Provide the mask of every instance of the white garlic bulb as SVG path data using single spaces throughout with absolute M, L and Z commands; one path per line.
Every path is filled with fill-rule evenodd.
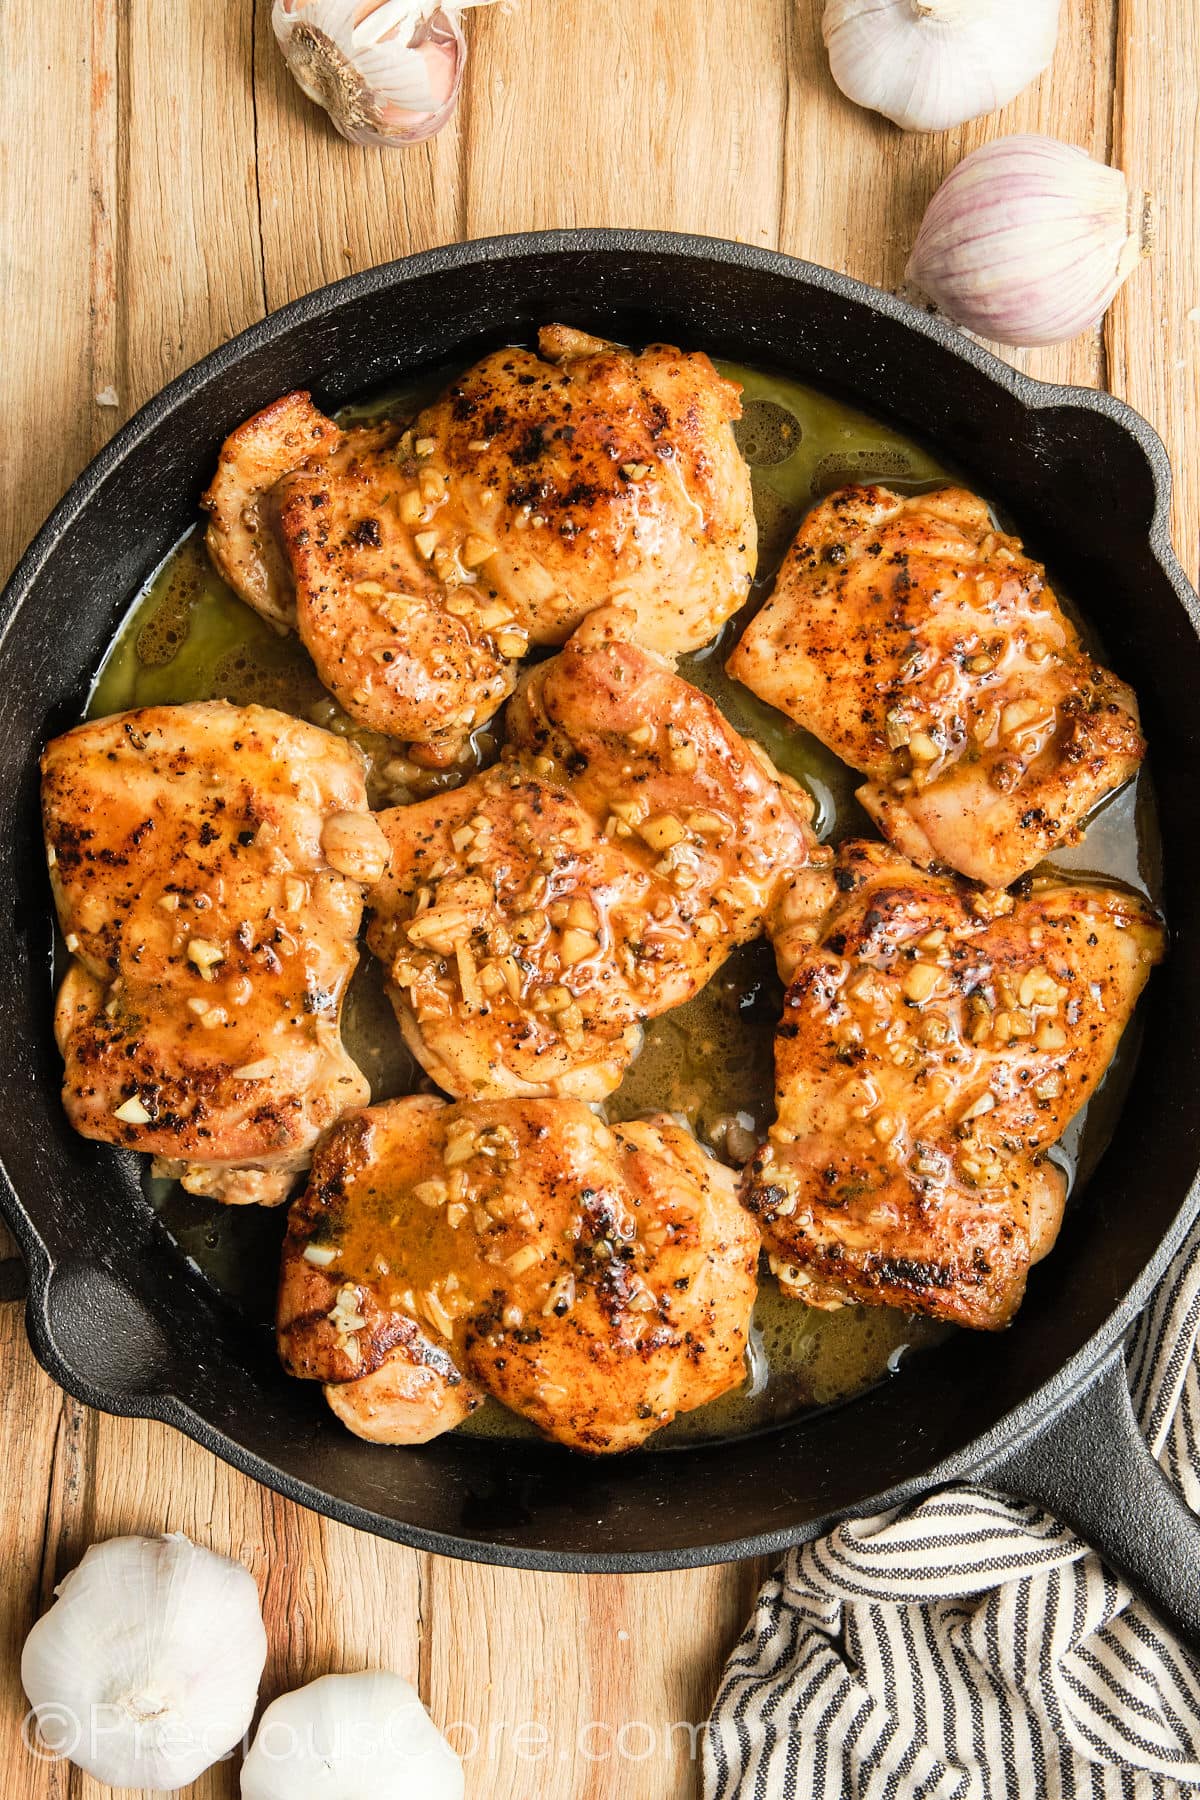
M 834 80 L 851 101 L 880 112 L 907 131 L 941 131 L 1005 106 L 1050 64 L 1058 33 L 1060 0 L 826 0 L 822 26 Z
M 65 1757 L 109 1786 L 171 1791 L 190 1783 L 241 1740 L 251 1723 L 267 1647 L 256 1585 L 247 1568 L 175 1534 L 161 1538 L 119 1537 L 90 1547 L 76 1569 L 57 1586 L 55 1603 L 32 1628 L 23 1649 L 20 1675 L 46 1751 Z
M 452 115 L 460 90 L 467 52 L 459 15 L 466 6 L 491 4 L 494 0 L 274 0 L 272 19 L 275 35 L 290 69 L 304 93 L 324 107 L 339 132 L 354 143 L 403 147 L 435 134 Z
M 937 190 L 926 212 L 906 270 L 906 280 L 958 324 L 1006 345 L 1024 347 L 1064 342 L 1097 323 L 1123 281 L 1151 247 L 1152 197 L 1131 191 L 1124 175 L 1071 146 L 1033 134 L 1011 136 L 982 146 L 961 161 Z
M 462 1762 L 430 1718 L 412 1685 L 388 1670 L 325 1676 L 273 1701 L 264 1713 L 241 1772 L 241 1800 L 361 1800 L 463 1800 L 464 1782 Z

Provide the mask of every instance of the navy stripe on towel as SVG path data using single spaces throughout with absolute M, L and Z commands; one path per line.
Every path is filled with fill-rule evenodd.
M 792 1552 L 761 1592 L 755 1613 L 727 1667 L 704 1741 L 704 1800 L 1100 1800 L 1200 1800 L 1200 1666 L 1070 1531 L 1047 1515 L 984 1490 L 957 1487 L 890 1514 L 846 1523 L 823 1539 Z M 1130 1383 L 1139 1419 L 1155 1456 L 1192 1509 L 1200 1512 L 1200 1226 L 1170 1269 L 1129 1346 Z

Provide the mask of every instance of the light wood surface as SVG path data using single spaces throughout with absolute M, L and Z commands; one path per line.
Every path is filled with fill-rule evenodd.
M 0 563 L 6 570 L 65 485 L 118 424 L 165 381 L 265 311 L 342 274 L 449 239 L 542 226 L 621 224 L 687 229 L 783 249 L 895 288 L 924 204 L 947 169 L 977 142 L 1018 129 L 1045 130 L 1117 162 L 1162 205 L 1159 254 L 1121 292 L 1102 329 L 1067 346 L 1013 357 L 1036 376 L 1110 385 L 1147 414 L 1173 452 L 1176 544 L 1194 577 L 1200 529 L 1200 459 L 1191 440 L 1200 401 L 1200 18 L 1185 0 L 1067 0 L 1053 69 L 1000 115 L 937 138 L 909 137 L 846 104 L 827 77 L 816 0 L 536 0 L 470 17 L 472 61 L 458 119 L 430 146 L 379 154 L 344 144 L 293 86 L 273 47 L 267 0 L 184 6 L 153 0 L 0 0 L 0 115 L 5 121 L 0 183 L 6 333 L 0 372 L 7 429 L 0 442 Z M 0 1793 L 15 1800 L 90 1800 L 104 1791 L 74 1770 L 33 1760 L 22 1747 L 18 1645 L 52 1588 L 91 1540 L 118 1532 L 180 1529 L 249 1563 L 261 1585 L 271 1644 L 266 1696 L 328 1670 L 384 1664 L 408 1675 L 469 1755 L 469 1800 L 670 1800 L 699 1792 L 694 1734 L 763 1571 L 753 1564 L 655 1578 L 573 1578 L 521 1574 L 431 1559 L 345 1530 L 279 1501 L 165 1428 L 93 1414 L 59 1393 L 33 1362 L 12 1302 L 0 1308 Z M 232 1762 L 191 1790 L 209 1800 L 237 1793 Z

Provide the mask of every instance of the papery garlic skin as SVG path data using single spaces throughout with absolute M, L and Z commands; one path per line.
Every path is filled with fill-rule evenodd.
M 191 1783 L 244 1737 L 252 1719 L 267 1646 L 255 1580 L 242 1565 L 193 1544 L 182 1533 L 160 1538 L 120 1537 L 90 1547 L 75 1570 L 57 1586 L 55 1603 L 32 1628 L 23 1648 L 20 1678 L 39 1725 L 42 1749 L 64 1756 L 109 1786 L 172 1791 Z
M 1050 64 L 1057 39 L 1061 0 L 825 0 L 823 33 L 835 82 L 852 101 L 883 114 L 908 131 L 942 131 L 995 110 L 1017 95 Z
M 241 1772 L 241 1800 L 426 1800 L 463 1800 L 464 1780 L 462 1762 L 432 1721 L 413 1686 L 388 1670 L 325 1676 L 272 1702 L 264 1713 Z
M 458 100 L 467 53 L 459 16 L 465 6 L 492 4 L 491 0 L 301 0 L 274 0 L 272 20 L 275 35 L 289 68 L 306 95 L 324 107 L 338 131 L 353 143 L 398 147 L 414 144 L 434 135 L 448 121 Z
M 1132 192 L 1122 172 L 1097 162 L 1079 149 L 1040 135 L 1011 136 L 980 147 L 961 161 L 937 190 L 926 212 L 906 270 L 906 280 L 958 324 L 1010 347 L 1029 347 L 1063 342 L 1096 325 L 1124 280 L 1151 247 L 1151 196 Z

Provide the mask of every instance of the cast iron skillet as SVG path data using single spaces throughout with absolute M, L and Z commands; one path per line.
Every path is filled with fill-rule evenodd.
M 1196 1644 L 1200 1645 L 1199 1533 L 1150 1460 L 1130 1415 L 1121 1339 L 1196 1212 L 1200 1133 L 1200 931 L 1181 931 L 1147 998 L 1145 1046 L 1114 1141 L 1010 1331 L 961 1335 L 852 1404 L 737 1442 L 591 1462 L 546 1445 L 449 1438 L 400 1452 L 355 1441 L 332 1420 L 315 1386 L 285 1379 L 266 1330 L 244 1318 L 188 1265 L 140 1194 L 133 1159 L 86 1143 L 69 1130 L 59 1102 L 60 1066 L 50 1031 L 50 903 L 37 824 L 36 751 L 78 718 L 88 682 L 132 593 L 190 522 L 224 434 L 252 410 L 299 384 L 328 406 L 394 375 L 532 336 L 540 322 L 558 319 L 636 342 L 665 339 L 769 366 L 835 391 L 930 442 L 1008 512 L 1086 607 L 1142 701 L 1162 816 L 1168 918 L 1191 916 L 1200 802 L 1200 608 L 1168 546 L 1166 454 L 1146 423 L 1107 395 L 1038 385 L 898 300 L 811 265 L 738 245 L 662 234 L 585 231 L 491 240 L 440 250 L 342 281 L 264 320 L 175 381 L 122 430 L 73 487 L 24 557 L 2 601 L 0 779 L 0 1147 L 7 1179 L 0 1198 L 29 1266 L 28 1328 L 37 1356 L 61 1385 L 92 1406 L 165 1420 L 274 1489 L 351 1524 L 435 1552 L 542 1569 L 618 1571 L 677 1568 L 774 1550 L 818 1534 L 843 1514 L 876 1512 L 937 1483 L 971 1475 L 1048 1506 L 1075 1524 Z

